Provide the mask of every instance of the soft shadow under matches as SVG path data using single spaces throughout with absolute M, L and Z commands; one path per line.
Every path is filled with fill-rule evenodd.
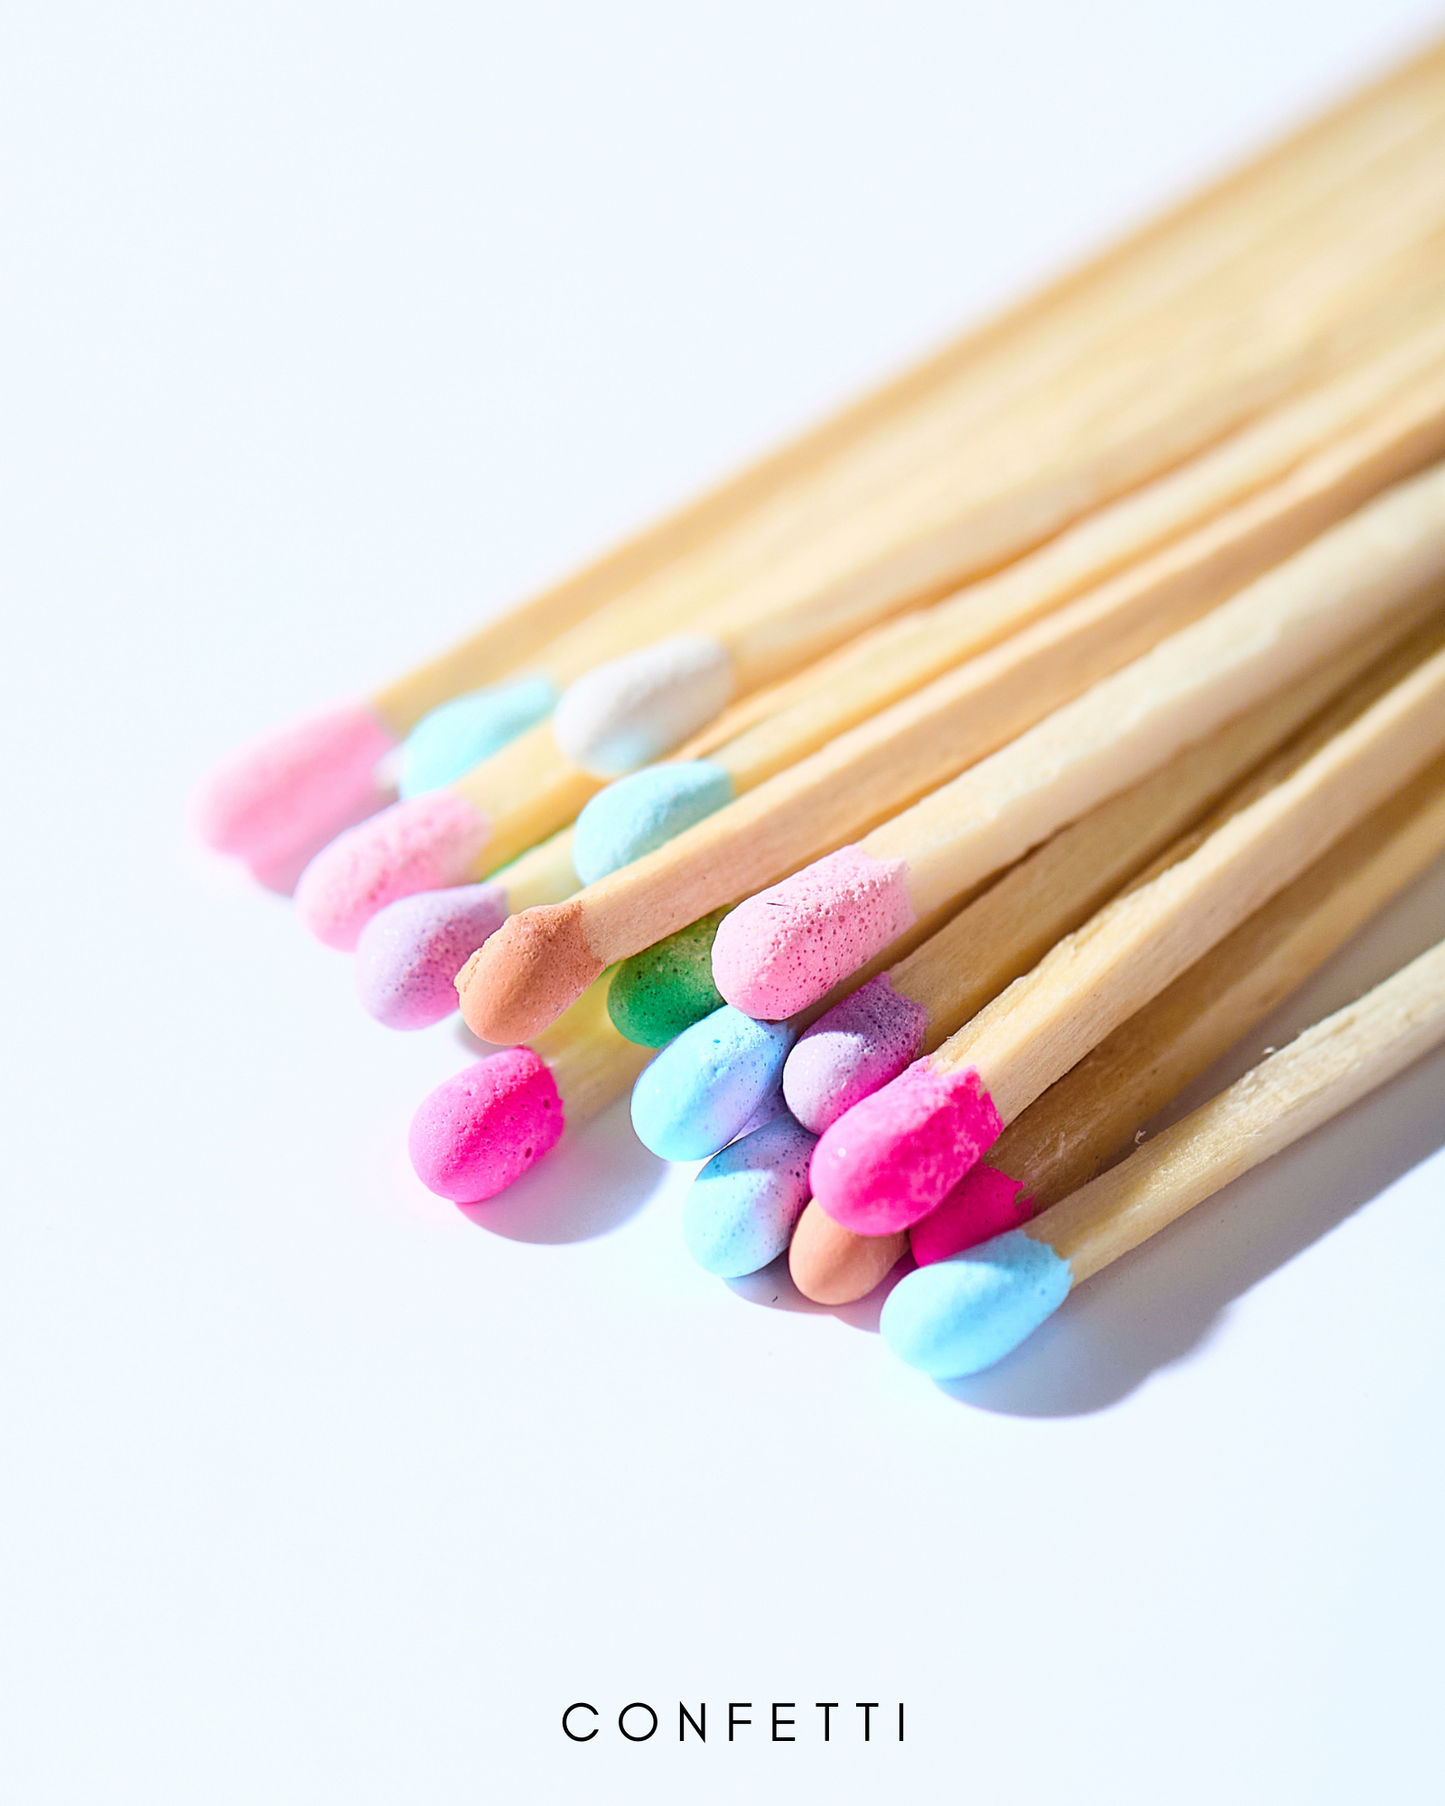
M 625 1098 L 595 1121 L 565 1136 L 545 1159 L 494 1200 L 460 1208 L 476 1226 L 517 1241 L 550 1245 L 582 1241 L 606 1234 L 640 1212 L 668 1173 L 668 1164 L 647 1151 L 635 1138 Z
M 1005 1414 L 1044 1417 L 1082 1415 L 1108 1408 L 1139 1386 L 1153 1371 L 1188 1354 L 1207 1338 L 1231 1302 L 1325 1235 L 1445 1143 L 1445 1109 L 1441 1106 L 1445 1057 L 1436 1056 L 1242 1179 L 1082 1286 L 1049 1322 L 1007 1359 L 980 1375 L 941 1384 L 941 1390 L 962 1403 Z
M 752 1274 L 724 1282 L 734 1294 L 750 1303 L 768 1308 L 820 1315 L 829 1314 L 855 1328 L 877 1334 L 882 1306 L 892 1289 L 913 1266 L 911 1257 L 899 1262 L 872 1291 L 863 1298 L 848 1304 L 832 1306 L 817 1303 L 802 1295 L 790 1277 L 787 1255 L 783 1254 L 768 1266 Z

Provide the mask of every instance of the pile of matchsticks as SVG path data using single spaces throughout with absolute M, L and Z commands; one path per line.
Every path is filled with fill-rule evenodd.
M 362 1004 L 389 1027 L 421 1029 L 454 1012 L 497 1051 L 443 1084 L 417 1110 L 409 1147 L 423 1182 L 459 1204 L 491 1199 L 630 1087 L 638 1136 L 664 1158 L 705 1161 L 685 1206 L 681 1240 L 709 1272 L 735 1279 L 784 1257 L 805 1296 L 832 1305 L 863 1297 L 905 1263 L 881 1319 L 890 1346 L 936 1378 L 977 1371 L 1013 1348 L 1080 1281 L 1445 1039 L 1445 943 L 1136 1152 L 1135 1133 L 1445 850 L 1445 46 L 1433 48 L 1202 194 L 824 426 L 384 691 L 266 735 L 210 773 L 196 800 L 202 836 L 294 899 L 304 926 L 354 956 Z

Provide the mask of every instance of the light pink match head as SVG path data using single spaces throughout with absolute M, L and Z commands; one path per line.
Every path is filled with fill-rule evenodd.
M 855 845 L 841 849 L 749 899 L 723 919 L 712 949 L 714 984 L 727 1002 L 747 1014 L 763 1020 L 780 1020 L 815 1002 L 908 929 L 917 919 L 905 883 L 906 862 L 876 860 Z
M 242 745 L 212 767 L 193 792 L 190 815 L 197 834 L 216 850 L 248 861 L 262 877 L 282 870 L 303 852 L 315 851 L 341 831 L 384 806 L 394 793 L 376 782 L 376 764 L 397 745 L 394 736 L 362 704 L 346 704 L 290 722 Z
M 326 945 L 345 951 L 354 950 L 363 927 L 380 909 L 402 897 L 461 884 L 470 877 L 473 863 L 490 838 L 490 825 L 484 813 L 454 791 L 440 790 L 402 801 L 339 836 L 312 860 L 300 878 L 295 895 L 297 912 L 307 929 Z
M 1033 1214 L 1033 1205 L 1020 1182 L 994 1167 L 982 1162 L 974 1166 L 934 1211 L 911 1226 L 910 1234 L 911 1251 L 918 1266 L 930 1265 L 1020 1226 Z
M 413 1119 L 409 1136 L 409 1154 L 419 1178 L 434 1193 L 458 1203 L 478 1203 L 499 1194 L 551 1150 L 564 1129 L 563 1105 L 550 1070 L 532 1050 L 519 1046 L 495 1054 L 445 1081 L 424 1100 Z
M 811 1132 L 820 1135 L 845 1111 L 899 1074 L 920 1052 L 926 1027 L 926 1012 L 922 1006 L 895 991 L 886 974 L 881 974 L 856 990 L 805 1031 L 789 1054 L 783 1073 L 783 1096 L 794 1117 Z
M 421 1029 L 443 1019 L 459 1008 L 454 979 L 470 957 L 507 918 L 507 895 L 503 886 L 489 882 L 423 892 L 391 902 L 364 925 L 357 942 L 354 974 L 358 994 L 368 1013 L 388 1027 L 403 1030 Z
M 1003 1123 L 975 1070 L 936 1074 L 926 1057 L 858 1104 L 829 1127 L 814 1150 L 810 1173 L 813 1194 L 820 1207 L 841 1226 L 866 1235 L 890 1234 L 909 1227 L 934 1210 L 1002 1131 Z

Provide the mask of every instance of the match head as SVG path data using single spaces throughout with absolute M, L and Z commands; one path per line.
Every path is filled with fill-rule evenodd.
M 1021 1226 L 1033 1213 L 1033 1202 L 1018 1181 L 982 1161 L 973 1167 L 935 1210 L 912 1226 L 909 1236 L 913 1257 L 919 1266 L 931 1265 Z
M 418 893 L 387 905 L 364 926 L 356 943 L 355 983 L 362 1004 L 375 1019 L 396 1030 L 417 1030 L 439 1022 L 458 1008 L 455 978 L 472 953 L 502 924 L 508 914 L 505 888 L 493 882 Z
M 789 1271 L 797 1288 L 808 1300 L 827 1305 L 840 1305 L 862 1299 L 878 1285 L 909 1250 L 906 1233 L 866 1237 L 840 1227 L 813 1202 L 801 1213 L 789 1252 Z
M 708 1158 L 729 1144 L 779 1089 L 782 1067 L 796 1033 L 789 1024 L 761 1023 L 725 1006 L 679 1035 L 641 1072 L 632 1096 L 632 1125 L 645 1147 L 662 1158 L 682 1161 Z
M 191 818 L 197 834 L 213 848 L 264 870 L 278 868 L 302 852 L 314 852 L 343 830 L 386 805 L 391 794 L 376 778 L 376 766 L 395 746 L 394 736 L 361 704 L 345 704 L 285 724 L 240 746 L 210 769 L 192 794 Z
M 617 965 L 608 989 L 608 1013 L 618 1032 L 637 1045 L 660 1049 L 685 1030 L 724 1005 L 712 981 L 711 948 L 719 924 L 728 911 L 724 906 Z
M 840 1117 L 821 1137 L 810 1168 L 813 1193 L 821 1208 L 840 1225 L 865 1235 L 884 1235 L 908 1228 L 935 1209 L 1002 1131 L 1003 1122 L 975 1070 L 936 1073 L 926 1057 Z
M 415 726 L 403 744 L 399 790 L 404 799 L 447 786 L 551 713 L 557 698 L 557 688 L 545 677 L 533 676 L 495 685 L 454 698 L 427 713 Z
M 482 1039 L 501 1045 L 530 1040 L 556 1020 L 600 975 L 604 967 L 587 946 L 581 902 L 573 899 L 558 904 L 533 907 L 512 916 L 473 954 L 456 978 L 462 1016 L 468 1027 Z
M 733 690 L 732 660 L 724 645 L 713 638 L 689 634 L 671 637 L 598 666 L 571 685 L 558 702 L 553 723 L 557 744 L 566 757 L 583 769 L 601 777 L 617 777 L 659 759 L 713 719 L 729 701 Z
M 412 1121 L 408 1147 L 416 1174 L 431 1191 L 460 1204 L 478 1203 L 499 1194 L 551 1150 L 564 1129 L 564 1108 L 550 1069 L 528 1048 L 509 1048 L 477 1063 L 443 1083 L 424 1100 Z
M 397 803 L 340 836 L 314 858 L 303 873 L 296 889 L 296 908 L 304 926 L 324 944 L 345 951 L 354 950 L 363 927 L 378 911 L 402 897 L 461 884 L 471 876 L 473 864 L 492 833 L 487 816 L 455 792 L 441 791 Z
M 697 1175 L 684 1203 L 682 1222 L 684 1242 L 693 1260 L 706 1271 L 722 1278 L 738 1278 L 762 1269 L 785 1250 L 808 1197 L 807 1165 L 816 1138 L 786 1115 L 724 1147 Z
M 646 767 L 607 786 L 584 805 L 577 818 L 573 846 L 574 865 L 582 884 L 591 884 L 651 852 L 733 800 L 733 781 L 725 769 L 704 760 Z
M 924 1007 L 895 991 L 886 973 L 878 975 L 843 1000 L 804 1032 L 785 1064 L 783 1081 L 784 1097 L 795 1118 L 819 1136 L 844 1112 L 901 1073 L 920 1054 L 928 1018 Z
M 721 926 L 713 948 L 713 979 L 724 999 L 745 1013 L 766 1019 L 786 1018 L 817 1001 L 913 925 L 916 917 L 905 883 L 905 861 L 878 861 L 855 845 L 831 854 L 741 904 Z
M 1058 1308 L 1072 1287 L 1071 1266 L 1048 1245 L 1017 1228 L 955 1256 L 906 1275 L 886 1299 L 879 1324 L 884 1340 L 901 1359 L 937 1380 L 965 1377 L 992 1365 L 1014 1350 Z

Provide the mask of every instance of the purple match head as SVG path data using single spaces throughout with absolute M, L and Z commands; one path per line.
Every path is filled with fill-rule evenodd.
M 482 1202 L 500 1193 L 552 1149 L 564 1129 L 564 1109 L 554 1078 L 545 1063 L 529 1048 L 516 1046 L 490 1056 L 444 1082 L 423 1101 L 412 1122 L 408 1148 L 416 1174 L 431 1191 L 460 1204 Z
M 926 1027 L 927 1013 L 921 1005 L 895 991 L 887 975 L 882 973 L 856 990 L 806 1030 L 792 1050 L 783 1071 L 783 1096 L 794 1117 L 807 1129 L 818 1136 L 853 1105 L 897 1076 L 920 1052 Z
M 311 861 L 302 875 L 295 894 L 297 912 L 304 926 L 325 944 L 346 952 L 354 949 L 364 925 L 384 907 L 398 898 L 463 883 L 492 833 L 487 817 L 473 804 L 455 791 L 441 790 L 400 801 L 338 837 Z
M 791 877 L 756 894 L 723 919 L 712 949 L 714 983 L 726 1001 L 746 1014 L 762 1020 L 781 1020 L 811 1005 L 912 926 L 916 918 L 905 880 L 906 861 L 876 859 L 857 846 L 849 846 L 813 863 Z
M 388 1027 L 401 1030 L 423 1029 L 455 1012 L 460 1005 L 454 981 L 466 961 L 505 920 L 508 912 L 505 888 L 492 882 L 423 892 L 397 900 L 380 911 L 363 927 L 356 946 L 355 982 L 360 1000 L 370 1015 Z
M 835 1121 L 821 1138 L 813 1156 L 810 1175 L 815 1201 L 839 1225 L 864 1235 L 885 1235 L 906 1229 L 934 1210 L 1002 1131 L 1002 1121 L 976 1070 L 937 1073 L 925 1057 Z

